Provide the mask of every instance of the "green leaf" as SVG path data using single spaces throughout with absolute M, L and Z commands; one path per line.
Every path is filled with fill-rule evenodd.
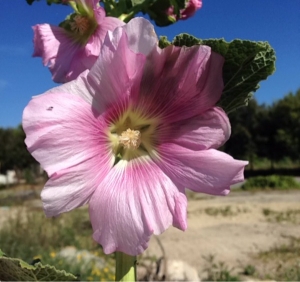
M 170 0 L 170 2 L 174 9 L 175 13 L 179 16 L 180 14 L 180 9 L 184 9 L 186 5 L 185 0 Z
M 224 90 L 221 98 L 218 104 L 220 106 L 228 113 L 242 106 L 247 105 L 253 94 L 259 87 L 259 82 L 265 79 L 275 71 L 275 62 L 276 58 L 274 49 L 270 46 L 268 42 L 257 42 L 237 39 L 227 43 L 224 39 L 214 39 L 202 40 L 188 34 L 180 34 L 173 39 L 172 44 L 180 46 L 207 45 L 211 47 L 213 51 L 222 55 L 225 59 L 223 70 Z
M 35 264 L 36 265 L 31 265 L 21 260 L 21 259 L 5 257 L 3 252 L 0 249 L 0 280 L 7 281 L 78 281 L 78 278 L 72 274 L 68 273 L 63 270 L 58 270 L 53 266 L 46 265 L 42 265 L 40 262 Z
M 159 47 L 163 49 L 172 44 L 170 43 L 172 42 L 169 42 L 166 36 L 160 36 L 159 41 Z

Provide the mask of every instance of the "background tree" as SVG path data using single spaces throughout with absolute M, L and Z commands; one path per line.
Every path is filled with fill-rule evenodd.
M 27 150 L 24 142 L 25 138 L 25 134 L 23 130 L 21 124 L 16 128 L 12 128 L 2 129 L 0 127 L 0 151 L 1 173 L 6 173 L 7 170 L 16 169 L 15 170 L 28 168 L 32 166 L 37 164 L 37 163 Z

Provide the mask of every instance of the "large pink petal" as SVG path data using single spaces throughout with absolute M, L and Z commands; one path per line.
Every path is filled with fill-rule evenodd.
M 99 7 L 99 8 L 93 12 L 95 12 L 96 19 L 99 25 L 93 35 L 90 37 L 88 42 L 85 47 L 85 51 L 87 56 L 99 56 L 102 44 L 106 36 L 108 31 L 114 31 L 116 27 L 122 26 L 126 23 L 116 18 L 112 17 L 105 17 L 105 12 L 103 15 L 103 8 Z
M 156 165 L 148 159 L 136 159 L 129 162 L 121 161 L 114 167 L 99 186 L 92 196 L 90 203 L 90 215 L 94 233 L 93 238 L 102 245 L 105 253 L 111 253 L 115 251 L 120 251 L 132 255 L 136 255 L 142 253 L 147 247 L 149 239 L 152 233 L 159 234 L 165 231 L 171 224 L 183 230 L 186 230 L 186 197 Z
M 104 166 L 114 161 L 112 156 L 110 161 L 105 157 L 108 152 L 108 143 L 106 133 L 106 126 L 100 118 L 96 119 L 91 106 L 78 96 L 65 93 L 50 93 L 38 96 L 32 99 L 24 111 L 23 116 L 23 127 L 26 134 L 26 138 L 25 142 L 30 152 L 37 160 L 47 172 L 49 176 L 60 171 L 80 164 L 88 160 L 93 158 L 93 163 L 99 163 L 99 169 L 101 169 L 101 164 Z M 97 160 L 93 157 L 97 156 Z
M 88 88 L 98 103 L 104 109 L 117 102 L 128 101 L 132 92 L 136 92 L 138 91 L 143 68 L 146 57 L 142 54 L 136 54 L 129 49 L 127 37 L 126 33 L 120 27 L 115 32 L 121 32 L 118 43 L 114 41 L 117 39 L 113 37 L 114 42 L 112 42 L 110 37 L 107 36 L 102 47 L 100 55 L 97 61 L 87 76 Z
M 41 197 L 45 213 L 49 217 L 56 216 L 62 213 L 70 211 L 87 203 L 88 203 L 92 195 L 111 168 L 113 164 L 113 157 L 107 152 L 107 148 L 102 148 L 102 151 L 88 159 L 80 163 L 52 174 L 41 193 Z
M 193 150 L 203 150 L 213 148 L 218 148 L 226 142 L 230 136 L 231 128 L 229 120 L 225 112 L 220 108 L 214 107 L 203 113 L 197 116 L 184 120 L 173 123 L 169 125 L 161 126 L 157 134 L 159 137 L 159 143 L 175 143 L 186 148 Z
M 244 180 L 243 175 L 244 167 L 249 163 L 247 162 L 233 159 L 231 156 L 219 151 L 213 149 L 197 151 L 190 150 L 174 144 L 168 143 L 159 146 L 158 153 L 159 157 L 154 159 L 158 166 L 171 178 L 173 182 L 194 191 L 215 195 L 225 195 L 229 193 L 230 189 L 230 185 L 240 182 Z
M 50 93 L 67 93 L 78 96 L 79 97 L 92 106 L 92 109 L 96 110 L 99 115 L 100 113 L 100 107 L 97 102 L 89 91 L 88 87 L 87 78 L 87 74 L 90 72 L 87 70 L 82 73 L 81 74 L 78 78 L 71 81 L 55 87 L 45 92 L 45 94 Z
M 82 49 L 77 51 L 76 56 L 71 62 L 70 64 L 68 73 L 66 74 L 65 81 L 69 82 L 74 80 L 75 79 L 82 73 L 86 70 L 88 70 L 92 68 L 98 57 L 98 56 L 89 55 L 89 56 L 86 54 L 85 49 Z
M 147 56 L 148 56 L 149 52 L 150 54 L 154 48 L 157 48 L 158 44 L 158 39 L 153 26 L 149 21 L 143 18 L 139 17 L 133 19 L 127 24 L 123 27 L 127 35 L 129 46 L 132 51 L 136 53 L 141 53 Z
M 223 87 L 222 74 L 223 57 L 211 51 L 210 47 L 206 46 L 180 47 L 170 46 L 162 50 L 153 51 L 147 60 L 146 67 L 142 81 L 139 99 L 144 108 L 148 105 L 149 112 L 162 117 L 166 123 L 169 123 L 188 118 L 202 113 L 215 105 L 221 95 Z
M 69 38 L 63 28 L 58 27 L 47 24 L 38 24 L 33 27 L 34 33 L 34 50 L 33 57 L 38 56 L 42 57 L 44 65 L 49 67 L 52 74 L 53 81 L 62 83 L 66 81 L 66 76 L 69 71 L 71 62 L 73 58 L 80 49 L 81 47 L 80 45 L 75 43 L 71 38 Z

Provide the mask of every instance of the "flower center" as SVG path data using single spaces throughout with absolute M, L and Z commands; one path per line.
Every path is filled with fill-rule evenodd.
M 86 17 L 80 15 L 76 15 L 73 19 L 73 22 L 71 22 L 71 27 L 72 31 L 74 31 L 80 34 L 81 35 L 85 34 L 87 30 L 88 30 L 90 26 L 89 21 Z
M 157 134 L 157 128 L 159 124 L 159 119 L 156 117 L 147 116 L 142 110 L 131 107 L 133 106 L 129 106 L 124 112 L 120 113 L 112 111 L 112 116 L 107 116 L 109 123 L 107 135 L 112 151 L 116 158 L 116 163 L 120 160 L 124 160 L 129 161 L 133 159 L 138 158 L 152 154 L 155 150 L 157 139 L 156 132 Z
M 136 149 L 140 146 L 141 142 L 141 134 L 139 130 L 132 130 L 129 128 L 125 131 L 123 131 L 119 137 L 119 142 L 124 148 L 129 149 Z

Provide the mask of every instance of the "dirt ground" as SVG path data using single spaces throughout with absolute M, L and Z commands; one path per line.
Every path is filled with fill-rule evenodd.
M 298 210 L 300 215 L 300 191 L 293 191 L 274 192 L 257 192 L 253 193 L 237 191 L 232 191 L 227 197 L 216 197 L 199 194 L 190 194 L 188 204 L 188 229 L 184 232 L 172 227 L 158 237 L 163 246 L 167 258 L 185 261 L 195 268 L 203 278 L 204 269 L 207 265 L 207 261 L 203 258 L 215 254 L 216 262 L 221 261 L 225 263 L 230 268 L 236 268 L 242 265 L 253 264 L 253 255 L 261 251 L 265 251 L 277 244 L 282 244 L 288 241 L 288 236 L 292 236 L 300 238 L 300 224 L 288 221 L 272 222 L 268 221 L 263 212 L 264 209 L 280 212 L 285 212 L 289 210 Z M 154 256 L 158 258 L 162 256 L 162 250 L 156 239 L 152 237 L 148 249 L 144 256 Z M 3 220 L 15 210 L 5 207 L 0 207 L 0 227 Z M 39 205 L 40 200 L 33 200 L 34 203 Z
M 164 247 L 167 258 L 183 260 L 187 262 L 198 270 L 201 275 L 205 267 L 205 256 L 215 255 L 216 261 L 222 261 L 230 268 L 236 268 L 240 265 L 244 266 L 248 263 L 254 263 L 250 256 L 258 252 L 268 250 L 275 245 L 286 243 L 289 236 L 300 237 L 300 225 L 289 222 L 268 222 L 266 217 L 263 213 L 263 209 L 269 209 L 274 211 L 283 212 L 290 210 L 300 210 L 300 191 L 276 192 L 258 192 L 254 193 L 242 192 L 233 192 L 225 197 L 209 197 L 202 195 L 194 195 L 193 199 L 188 202 L 188 229 L 184 232 L 171 228 L 158 237 Z M 152 238 L 149 247 L 147 251 L 147 255 L 161 256 L 162 252 L 155 238 Z

